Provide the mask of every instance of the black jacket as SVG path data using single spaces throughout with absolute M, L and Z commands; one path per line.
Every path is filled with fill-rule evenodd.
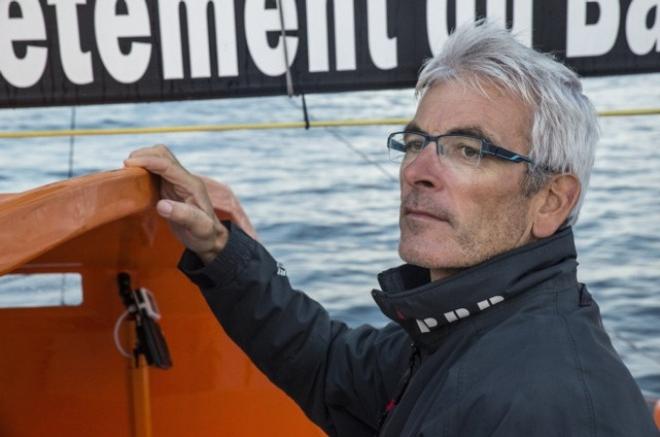
M 428 270 L 406 265 L 381 273 L 379 280 L 383 291 L 371 292 L 383 312 L 395 322 L 381 329 L 365 326 L 354 329 L 331 319 L 319 304 L 291 287 L 285 273 L 262 247 L 234 226 L 227 247 L 205 268 L 193 253 L 185 252 L 179 266 L 200 288 L 209 305 L 227 333 L 273 382 L 289 394 L 313 421 L 331 435 L 350 436 L 572 436 L 656 436 L 657 431 L 637 385 L 614 350 L 601 324 L 598 307 L 584 286 L 576 282 L 576 255 L 571 228 L 564 230 L 554 236 L 504 254 L 441 281 L 429 282 Z

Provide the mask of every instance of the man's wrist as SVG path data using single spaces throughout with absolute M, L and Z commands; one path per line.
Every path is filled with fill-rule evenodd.
M 243 269 L 256 250 L 258 243 L 243 232 L 234 224 L 227 222 L 222 222 L 227 230 L 225 236 L 227 240 L 221 250 L 213 255 L 210 250 L 206 255 L 211 259 L 207 263 L 199 254 L 188 249 L 184 253 L 179 263 L 179 269 L 201 288 L 212 288 L 222 284 L 229 284 Z
M 219 232 L 214 241 L 211 248 L 207 251 L 201 252 L 196 253 L 202 262 L 206 265 L 210 264 L 220 253 L 226 246 L 228 241 L 229 236 L 227 230 L 222 230 L 224 231 Z

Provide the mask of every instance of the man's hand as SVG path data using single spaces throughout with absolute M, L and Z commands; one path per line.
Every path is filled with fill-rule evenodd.
M 160 145 L 152 147 L 140 149 L 131 153 L 124 163 L 128 167 L 141 167 L 161 177 L 161 199 L 157 204 L 157 210 L 160 215 L 168 220 L 175 235 L 187 248 L 196 253 L 205 264 L 210 263 L 225 246 L 228 240 L 228 230 L 217 218 L 204 181 L 186 170 L 166 146 Z M 240 206 L 228 187 L 221 185 L 225 190 L 223 198 L 230 204 L 228 209 L 237 208 L 244 215 Z M 227 211 L 230 218 L 233 214 L 231 210 Z

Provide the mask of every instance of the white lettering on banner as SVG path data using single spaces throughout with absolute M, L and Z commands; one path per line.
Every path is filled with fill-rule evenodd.
M 568 0 L 567 9 L 567 28 L 566 57 L 573 57 L 599 56 L 608 53 L 615 44 L 619 27 L 620 9 L 619 0 Z M 597 4 L 599 9 L 599 18 L 597 22 L 592 24 L 587 24 L 587 3 Z
M 456 0 L 456 21 L 457 25 L 468 22 L 476 20 L 476 0 Z
M 32 86 L 38 82 L 43 74 L 47 61 L 47 49 L 43 47 L 36 47 L 27 43 L 25 56 L 18 58 L 15 53 L 13 43 L 20 41 L 41 41 L 46 40 L 46 35 L 44 19 L 38 0 L 0 0 L 0 72 L 10 85 L 20 88 L 26 88 Z M 20 6 L 21 17 L 9 17 L 11 3 Z
M 427 13 L 426 16 L 427 34 L 429 45 L 433 54 L 439 53 L 449 34 L 449 30 L 447 27 L 447 0 L 426 0 Z M 476 11 L 475 0 L 456 0 L 456 26 L 468 22 L 475 21 L 476 17 Z
M 329 59 L 328 32 L 326 8 L 327 0 L 307 0 L 306 4 L 307 16 L 307 31 L 309 66 L 309 72 L 329 72 Z M 334 0 L 334 23 L 336 66 L 337 71 L 356 70 L 356 55 L 354 5 L 354 0 Z
M 309 72 L 325 72 L 329 71 L 328 34 L 326 8 L 326 0 L 322 1 L 314 0 L 307 0 L 306 4 L 307 16 L 307 34 L 308 48 Z
M 533 46 L 532 45 L 533 5 L 533 0 L 514 0 L 512 5 L 513 9 L 511 28 L 512 32 L 521 43 L 529 47 Z M 499 22 L 505 27 L 506 21 L 506 0 L 487 0 L 486 9 L 486 13 L 488 17 Z
M 397 58 L 397 37 L 388 37 L 387 21 L 387 9 L 386 0 L 367 0 L 368 39 L 369 51 L 372 60 L 375 66 L 382 70 L 392 69 L 398 65 Z
M 161 49 L 163 61 L 163 79 L 184 79 L 184 73 L 179 8 L 181 3 L 185 4 L 187 23 L 190 59 L 190 70 L 192 78 L 206 78 L 211 77 L 209 31 L 207 23 L 207 8 L 209 3 L 213 4 L 216 39 L 216 47 L 218 76 L 223 77 L 238 76 L 238 62 L 234 0 L 159 0 L 159 24 L 161 39 Z
M 631 51 L 637 55 L 645 55 L 652 51 L 655 47 L 656 51 L 660 51 L 660 1 L 654 0 L 633 0 L 629 7 L 626 19 L 626 38 Z M 646 25 L 646 18 L 652 8 L 656 8 L 654 24 L 649 30 Z
M 427 0 L 427 13 L 426 17 L 428 42 L 433 54 L 438 54 L 450 34 L 447 25 L 447 0 Z M 533 7 L 533 0 L 512 0 L 512 17 L 511 30 L 522 44 L 532 47 Z M 476 0 L 456 0 L 456 26 L 476 20 Z M 487 16 L 500 23 L 502 27 L 506 27 L 506 0 L 487 0 L 486 9 Z
M 88 0 L 48 0 L 48 4 L 55 7 L 55 11 L 58 33 L 58 44 L 64 73 L 71 82 L 78 85 L 82 85 L 90 83 L 94 80 L 92 67 L 91 52 L 82 52 L 80 41 L 80 34 L 78 22 L 77 5 L 85 5 Z
M 357 69 L 356 54 L 356 40 L 354 8 L 354 0 L 335 0 L 335 28 L 336 50 L 336 67 L 338 71 L 346 71 Z
M 271 76 L 278 76 L 284 74 L 287 68 L 284 61 L 283 44 L 287 44 L 289 65 L 293 63 L 298 46 L 298 37 L 287 35 L 284 39 L 278 35 L 278 42 L 275 47 L 270 47 L 267 37 L 267 32 L 281 31 L 279 13 L 278 9 L 265 9 L 265 0 L 245 0 L 245 14 L 244 19 L 247 45 L 253 60 L 257 67 L 265 74 Z M 282 11 L 285 31 L 298 30 L 297 10 L 295 0 L 281 0 Z
M 119 38 L 150 37 L 150 27 L 148 11 L 144 0 L 124 0 L 128 11 L 127 15 L 116 15 L 116 0 L 97 0 L 94 13 L 94 18 L 97 41 L 100 56 L 106 69 L 115 80 L 122 83 L 133 83 L 139 80 L 144 74 L 149 64 L 151 52 L 151 43 L 131 42 L 131 48 L 128 54 L 122 54 L 119 44 Z

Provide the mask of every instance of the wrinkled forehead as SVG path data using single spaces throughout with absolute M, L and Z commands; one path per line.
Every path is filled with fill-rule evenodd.
M 534 108 L 518 94 L 492 80 L 469 78 L 464 78 L 436 81 L 421 94 L 415 116 L 408 127 L 434 134 L 440 134 L 459 129 L 472 131 L 496 144 L 514 141 L 528 145 L 531 140 L 534 114 Z
M 527 105 L 532 110 L 536 106 L 537 96 L 532 92 L 524 90 L 529 87 L 518 86 L 508 78 L 498 78 L 475 73 L 458 71 L 444 77 L 440 77 L 427 83 L 425 87 L 418 89 L 417 94 L 419 98 L 423 97 L 426 92 L 436 86 L 445 83 L 452 83 L 482 94 L 486 98 L 490 98 L 500 96 L 507 96 L 520 100 L 521 103 Z

